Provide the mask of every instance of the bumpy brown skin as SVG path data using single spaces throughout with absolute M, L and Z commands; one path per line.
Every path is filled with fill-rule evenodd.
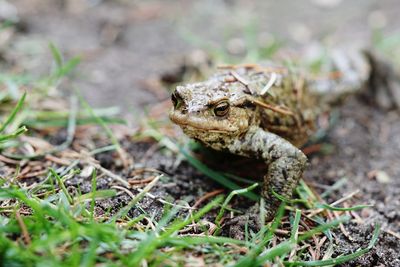
M 306 89 L 306 84 L 302 78 L 293 74 L 287 75 L 256 66 L 238 67 L 227 68 L 206 81 L 177 87 L 172 96 L 174 107 L 170 113 L 170 119 L 181 127 L 187 135 L 216 150 L 226 150 L 234 154 L 264 160 L 268 166 L 268 171 L 264 178 L 262 194 L 266 201 L 267 214 L 271 218 L 275 213 L 280 201 L 274 196 L 273 191 L 282 196 L 290 198 L 306 166 L 307 158 L 298 147 L 303 145 L 313 131 L 316 114 L 314 99 Z M 264 89 L 268 90 L 265 94 L 261 95 Z
M 321 111 L 329 109 L 330 105 L 343 96 L 357 92 L 366 85 L 370 99 L 375 99 L 378 106 L 385 109 L 394 108 L 400 109 L 400 75 L 387 60 L 370 50 L 363 55 L 356 51 L 335 51 L 331 60 L 334 64 L 329 66 L 332 71 L 338 71 L 341 75 L 336 79 L 306 79 L 297 73 L 290 73 L 287 69 L 280 67 L 263 67 L 255 65 L 228 66 L 206 81 L 177 87 L 172 96 L 174 107 L 170 113 L 171 120 L 180 126 L 187 135 L 217 150 L 226 150 L 239 155 L 264 160 L 268 166 L 268 171 L 264 178 L 262 194 L 266 201 L 267 215 L 273 216 L 280 202 L 274 195 L 273 191 L 289 199 L 306 166 L 307 158 L 298 147 L 302 146 L 314 132 L 316 118 Z

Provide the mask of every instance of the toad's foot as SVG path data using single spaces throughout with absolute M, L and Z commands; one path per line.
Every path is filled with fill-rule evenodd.
M 298 183 L 306 166 L 307 159 L 303 152 L 284 139 L 270 132 L 265 131 L 258 127 L 253 126 L 249 130 L 243 137 L 236 140 L 228 147 L 231 153 L 251 157 L 255 157 L 264 160 L 268 166 L 268 171 L 264 178 L 264 183 L 262 189 L 262 195 L 266 201 L 266 214 L 269 219 L 273 218 L 281 202 L 273 193 L 274 192 L 286 198 L 290 199 L 294 190 Z

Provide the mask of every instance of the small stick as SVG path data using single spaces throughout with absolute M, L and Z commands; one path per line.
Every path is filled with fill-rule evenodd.
M 20 175 L 18 178 L 19 180 L 22 179 L 35 177 L 46 174 L 47 172 L 47 170 L 38 170 L 40 171 L 31 172 L 24 175 Z
M 364 224 L 364 220 L 357 214 L 358 213 L 354 211 L 350 211 L 350 213 L 355 219 L 358 224 Z
M 235 77 L 238 81 L 247 87 L 249 84 L 249 82 L 238 74 L 237 72 L 233 71 L 231 71 L 231 75 Z
M 245 247 L 241 247 L 235 244 L 226 244 L 234 248 L 236 250 L 231 251 L 228 251 L 227 254 L 237 254 L 239 252 L 240 254 L 244 254 L 248 252 L 249 250 L 249 248 Z
M 305 155 L 309 155 L 313 153 L 319 152 L 321 149 L 322 145 L 320 144 L 313 144 L 315 145 L 311 145 L 304 148 L 302 150 Z
M 310 246 L 309 245 L 308 250 L 310 253 L 313 261 L 317 260 L 317 256 L 315 250 Z
M 346 196 L 330 204 L 330 206 L 335 206 L 347 200 L 352 198 L 354 195 L 358 194 L 360 190 L 358 189 L 357 189 Z
M 59 158 L 49 154 L 48 153 L 45 157 L 45 159 L 46 159 L 60 165 L 67 166 L 68 166 L 72 163 L 70 161 L 65 159 Z
M 138 180 L 130 178 L 129 180 L 128 178 L 128 183 L 131 185 L 136 185 L 140 184 L 139 185 L 148 183 L 155 179 L 156 176 L 152 176 L 150 177 L 149 177 L 145 179 Z
M 273 72 L 281 74 L 284 74 L 288 72 L 287 68 L 283 67 L 262 67 L 258 66 L 257 69 L 257 70 L 262 72 L 265 73 L 269 73 Z
M 268 82 L 263 88 L 260 93 L 260 95 L 264 96 L 271 87 L 273 86 L 277 79 L 277 75 L 274 71 L 273 73 L 272 71 L 270 79 Z
M 290 234 L 291 232 L 287 230 L 281 229 L 276 229 L 275 232 L 275 234 L 279 235 L 283 235 L 286 236 Z M 298 234 L 304 234 L 304 231 L 298 231 Z
M 160 174 L 165 174 L 165 173 L 161 171 L 154 168 L 143 167 L 141 168 L 137 168 L 132 171 L 131 171 L 130 175 L 133 176 L 141 174 L 145 172 L 154 172 Z
M 19 172 L 18 176 L 17 174 L 17 179 L 21 179 L 22 178 L 26 176 L 24 175 L 27 175 L 31 170 L 31 166 L 27 165 L 29 166 L 27 166 Z
M 266 108 L 279 113 L 286 115 L 294 116 L 293 112 L 284 109 L 280 107 L 270 105 L 261 101 L 254 99 L 252 99 L 252 103 L 253 102 L 258 105 L 262 107 Z
M 87 163 L 93 167 L 100 170 L 101 171 L 105 174 L 124 185 L 125 187 L 129 188 L 130 186 L 130 184 L 124 179 L 120 176 L 116 174 L 113 173 L 100 165 L 100 164 L 89 161 L 91 160 L 86 160 Z
M 158 197 L 157 197 L 152 194 L 148 192 L 144 192 L 147 186 L 151 185 L 156 179 L 158 180 L 160 176 L 157 176 L 147 185 L 146 186 L 144 189 L 139 188 L 135 189 L 140 192 L 138 193 L 143 193 L 148 197 L 157 201 L 163 204 L 167 204 L 173 206 L 183 209 L 189 210 L 193 210 L 193 208 L 191 207 L 181 205 L 172 203 Z
M 31 243 L 31 239 L 29 235 L 29 233 L 24 222 L 23 221 L 21 216 L 18 210 L 17 210 L 15 215 L 22 232 L 25 242 L 26 245 L 30 245 Z
M 217 189 L 217 190 L 207 193 L 197 200 L 193 206 L 192 207 L 192 208 L 196 208 L 203 202 L 209 198 L 210 198 L 219 194 L 225 191 L 223 190 L 225 189 Z
M 135 198 L 135 195 L 129 190 L 127 188 L 115 185 L 110 187 L 113 188 L 118 189 L 122 191 L 123 191 L 129 195 L 132 199 Z
M 14 160 L 6 157 L 2 155 L 0 155 L 0 161 L 1 161 L 5 163 L 16 165 L 20 164 L 20 161 L 18 160 Z
M 324 244 L 327 239 L 327 237 L 325 236 L 323 237 L 322 237 L 316 245 L 317 259 L 320 259 L 321 253 L 321 248 L 323 244 Z
M 219 65 L 218 64 L 217 69 L 236 69 L 237 67 L 236 65 L 224 64 L 223 65 Z
M 354 241 L 354 239 L 350 236 L 349 232 L 345 229 L 343 224 L 341 223 L 339 223 L 339 227 L 344 236 L 350 240 L 350 241 Z M 333 213 L 336 219 L 338 219 L 340 217 L 337 211 L 333 211 Z

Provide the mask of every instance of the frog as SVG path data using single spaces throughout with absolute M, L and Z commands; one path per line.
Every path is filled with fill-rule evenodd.
M 294 191 L 308 164 L 307 156 L 302 152 L 301 148 L 313 135 L 317 129 L 316 121 L 321 114 L 329 110 L 330 101 L 334 95 L 342 95 L 351 91 L 357 91 L 366 84 L 376 81 L 376 68 L 380 68 L 380 64 L 371 65 L 371 62 L 377 61 L 372 54 L 364 54 L 358 60 L 361 64 L 355 64 L 350 59 L 347 65 L 340 61 L 340 69 L 345 75 L 333 82 L 323 83 L 319 80 L 311 78 L 301 71 L 295 71 L 281 64 L 271 63 L 266 65 L 246 64 L 220 66 L 215 74 L 202 81 L 177 86 L 170 96 L 173 106 L 169 114 L 170 120 L 181 128 L 186 135 L 215 150 L 228 152 L 233 154 L 263 161 L 267 166 L 267 172 L 264 176 L 261 188 L 261 195 L 265 201 L 265 214 L 268 219 L 272 219 L 283 199 L 291 199 Z

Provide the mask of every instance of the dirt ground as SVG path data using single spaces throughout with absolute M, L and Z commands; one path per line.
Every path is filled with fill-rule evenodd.
M 369 44 L 369 23 L 381 23 L 386 32 L 394 32 L 400 23 L 397 17 L 400 11 L 400 6 L 397 1 L 321 1 L 122 1 L 74 1 L 16 0 L 12 3 L 17 7 L 21 21 L 21 31 L 15 39 L 14 50 L 32 55 L 24 67 L 39 74 L 47 71 L 51 65 L 47 45 L 49 40 L 57 44 L 66 55 L 80 55 L 83 59 L 76 80 L 77 84 L 91 104 L 98 106 L 119 106 L 134 126 L 145 106 L 152 106 L 167 99 L 168 93 L 148 90 L 148 84 L 160 75 L 177 67 L 185 55 L 200 45 L 184 36 L 186 32 L 215 44 L 223 41 L 221 36 L 228 32 L 239 33 L 244 21 L 257 20 L 261 38 L 269 38 L 271 33 L 286 39 L 294 46 L 303 47 L 313 40 L 324 38 L 329 44 L 341 46 Z M 332 201 L 357 190 L 355 197 L 358 203 L 367 203 L 375 206 L 360 212 L 364 225 L 353 223 L 346 226 L 350 238 L 337 231 L 338 241 L 334 255 L 345 254 L 367 245 L 372 233 L 372 225 L 378 220 L 383 230 L 378 243 L 371 252 L 343 266 L 400 266 L 400 163 L 400 118 L 397 112 L 385 112 L 372 108 L 356 97 L 350 97 L 339 110 L 340 118 L 328 136 L 328 142 L 333 144 L 334 152 L 327 155 L 313 155 L 304 179 L 318 189 L 344 178 L 347 182 L 331 195 Z M 171 177 L 164 181 L 164 186 L 157 189 L 157 195 L 193 202 L 205 193 L 221 188 L 184 162 L 175 167 L 176 157 L 153 148 L 154 144 L 147 142 L 127 142 L 125 145 L 138 163 L 164 171 Z M 121 195 L 117 200 L 101 202 L 97 208 L 105 210 L 126 204 L 131 199 L 126 195 Z M 142 203 L 142 209 L 158 211 L 162 205 L 148 198 L 148 203 Z M 70 179 L 69 186 L 79 184 L 82 191 L 90 191 L 89 183 L 78 179 Z M 103 166 L 110 164 L 110 155 L 106 153 L 97 156 Z M 145 156 L 146 162 L 140 161 Z

